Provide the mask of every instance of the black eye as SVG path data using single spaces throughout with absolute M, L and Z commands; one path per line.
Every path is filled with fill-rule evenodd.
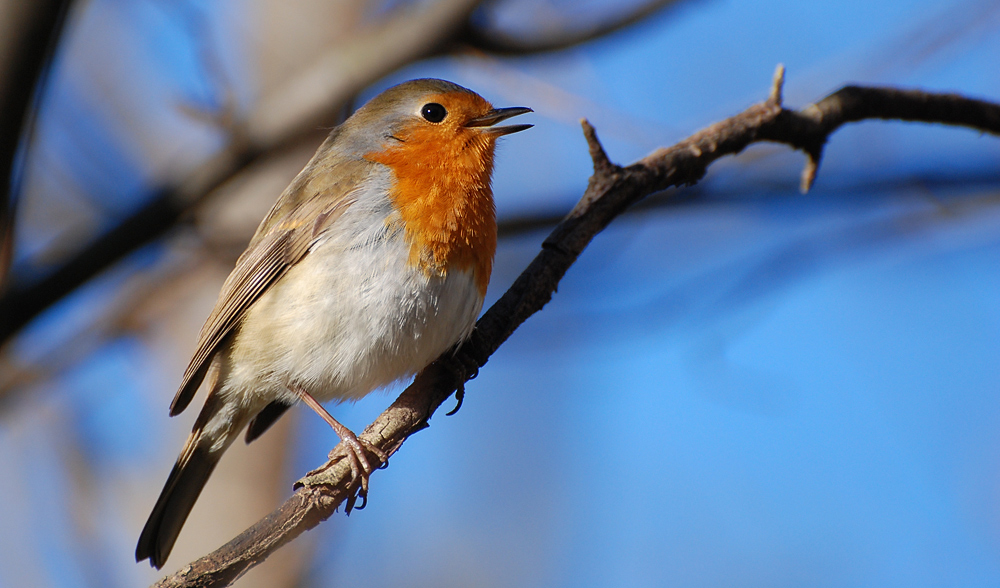
M 428 103 L 423 106 L 421 110 L 421 115 L 428 121 L 434 123 L 441 122 L 447 115 L 447 111 L 441 104 L 435 103 Z

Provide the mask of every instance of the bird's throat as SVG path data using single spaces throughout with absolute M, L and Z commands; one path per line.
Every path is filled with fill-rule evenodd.
M 389 218 L 389 222 L 401 222 L 411 246 L 410 263 L 426 272 L 444 276 L 450 271 L 472 271 L 481 295 L 485 295 L 489 281 L 496 244 L 495 208 L 490 184 L 493 165 L 494 139 L 477 133 L 460 133 L 442 144 L 439 137 L 426 137 L 434 140 L 433 149 L 422 138 L 413 136 L 383 152 L 366 154 L 366 159 L 387 165 L 394 172 L 395 182 L 389 196 L 398 211 L 398 219 Z

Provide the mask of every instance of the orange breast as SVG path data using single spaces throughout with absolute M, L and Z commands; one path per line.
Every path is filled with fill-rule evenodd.
M 365 154 L 367 159 L 385 164 L 393 170 L 396 182 L 389 196 L 399 210 L 399 219 L 411 244 L 410 263 L 427 272 L 443 276 L 452 270 L 472 270 L 479 292 L 484 296 L 489 282 L 496 245 L 495 209 L 490 182 L 492 173 L 495 139 L 472 129 L 441 126 L 417 125 L 405 135 L 405 140 L 382 152 Z

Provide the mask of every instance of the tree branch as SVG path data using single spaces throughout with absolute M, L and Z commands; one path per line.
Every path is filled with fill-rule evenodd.
M 21 139 L 29 135 L 33 125 L 35 104 L 43 92 L 43 79 L 57 47 L 72 0 L 35 0 L 29 3 L 6 3 L 0 6 L 0 110 L 3 114 L 0 118 L 0 287 L 4 286 L 12 257 L 15 209 L 17 194 L 15 160 Z
M 546 30 L 543 35 L 537 38 L 522 38 L 477 26 L 470 20 L 465 29 L 456 41 L 471 48 L 498 55 L 516 56 L 564 50 L 608 35 L 638 23 L 674 4 L 678 4 L 681 0 L 649 0 L 649 1 L 611 20 L 602 20 L 574 30 Z
M 0 344 L 8 340 L 43 311 L 131 252 L 156 239 L 172 228 L 185 213 L 214 190 L 261 157 L 263 153 L 250 147 L 237 151 L 225 150 L 204 164 L 186 183 L 179 186 L 160 188 L 149 201 L 110 230 L 95 239 L 42 279 L 28 285 L 14 284 L 0 295 Z
M 625 169 L 610 162 L 589 122 L 581 121 L 594 164 L 594 173 L 581 200 L 543 243 L 541 251 L 510 288 L 479 320 L 474 335 L 453 354 L 447 353 L 420 373 L 400 397 L 363 432 L 361 437 L 391 456 L 411 434 L 423 429 L 439 406 L 468 379 L 467 366 L 482 366 L 515 329 L 550 300 L 561 278 L 597 233 L 632 204 L 649 195 L 670 187 L 694 184 L 702 178 L 710 164 L 721 157 L 738 153 L 752 143 L 763 141 L 783 143 L 806 152 L 815 164 L 829 135 L 844 124 L 871 118 L 943 123 L 964 126 L 1000 136 L 1000 105 L 953 95 L 880 88 L 847 87 L 800 111 L 787 110 L 780 104 L 783 69 L 779 66 L 769 98 L 737 115 L 709 127 L 671 147 L 658 150 Z M 295 492 L 281 507 L 225 545 L 157 583 L 158 587 L 226 586 L 273 551 L 330 516 L 345 501 L 347 510 L 353 506 L 355 484 L 345 458 L 344 444 L 339 444 L 331 453 L 329 464 L 299 481 Z

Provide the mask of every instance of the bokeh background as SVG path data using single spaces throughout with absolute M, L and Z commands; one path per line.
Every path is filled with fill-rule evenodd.
M 347 517 L 336 515 L 247 574 L 236 586 L 730 587 L 737 586 L 999 586 L 1000 566 L 1000 139 L 964 129 L 869 121 L 834 134 L 812 193 L 797 193 L 802 156 L 778 146 L 757 146 L 713 166 L 702 184 L 660 196 L 611 224 L 570 270 L 553 301 L 515 333 L 469 386 L 464 408 L 454 417 L 438 416 L 372 478 L 369 506 Z M 6 339 L 0 359 L 0 587 L 146 586 L 161 575 L 133 561 L 134 542 L 197 412 L 168 419 L 167 407 L 220 285 L 271 203 L 341 116 L 391 84 L 415 77 L 443 77 L 474 89 L 499 106 L 532 106 L 534 129 L 502 140 L 494 183 L 502 234 L 488 303 L 528 264 L 549 229 L 583 192 L 591 166 L 577 120 L 589 118 L 613 160 L 626 164 L 766 97 L 775 65 L 787 65 L 786 104 L 800 108 L 849 82 L 916 87 L 1000 101 L 1000 1 L 850 0 L 839 2 L 696 0 L 664 3 L 619 31 L 587 35 L 648 6 L 636 1 L 77 0 L 70 7 L 38 106 L 33 135 L 22 143 L 11 288 L 24 293 L 116 228 L 152 216 L 118 259 Z M 306 409 L 294 409 L 258 442 L 229 451 L 193 512 L 164 571 L 171 572 L 222 544 L 279 504 L 299 476 L 322 462 L 337 438 Z M 390 403 L 392 391 L 331 410 L 358 431 Z

